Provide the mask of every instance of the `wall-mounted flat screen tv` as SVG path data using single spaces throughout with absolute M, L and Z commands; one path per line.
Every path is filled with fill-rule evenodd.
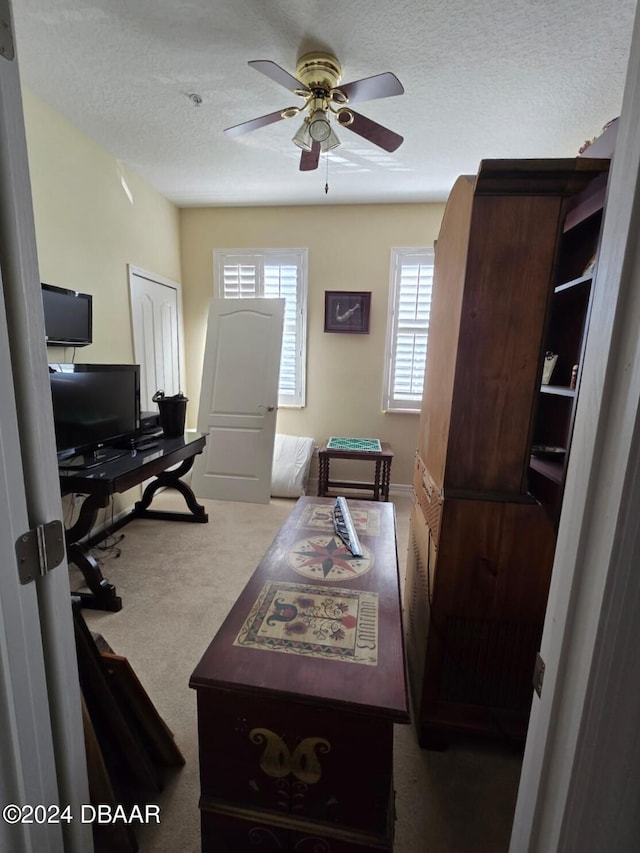
M 49 370 L 57 451 L 59 459 L 97 451 L 104 447 L 113 446 L 118 440 L 135 434 L 140 429 L 140 365 L 122 364 L 49 364 Z
M 92 343 L 92 295 L 42 283 L 42 291 L 45 325 L 45 337 L 47 345 L 58 345 L 85 346 Z

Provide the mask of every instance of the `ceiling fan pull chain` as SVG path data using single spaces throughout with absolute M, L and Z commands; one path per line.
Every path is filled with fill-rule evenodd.
M 325 186 L 324 191 L 325 189 L 325 194 L 328 194 L 329 188 L 328 180 L 329 168 L 329 152 L 326 152 L 325 156 L 326 158 L 326 179 Z

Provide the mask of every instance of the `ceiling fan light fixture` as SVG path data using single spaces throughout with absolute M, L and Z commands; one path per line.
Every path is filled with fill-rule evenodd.
M 313 139 L 311 136 L 309 126 L 309 122 L 306 117 L 302 124 L 293 137 L 292 140 L 298 147 L 307 152 L 311 151 L 313 143 Z
M 331 127 L 330 133 L 327 139 L 320 143 L 322 153 L 325 153 L 338 147 L 341 143 L 338 137 Z
M 322 143 L 328 140 L 331 136 L 332 130 L 326 111 L 318 109 L 313 113 L 309 122 L 309 132 L 312 140 Z

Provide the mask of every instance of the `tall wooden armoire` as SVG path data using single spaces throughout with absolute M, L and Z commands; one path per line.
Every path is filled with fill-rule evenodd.
M 477 176 L 460 176 L 450 194 L 437 244 L 425 387 L 414 474 L 415 503 L 412 511 L 405 605 L 409 673 L 420 744 L 437 747 L 448 732 L 480 732 L 524 739 L 532 697 L 532 677 L 543 624 L 556 539 L 555 518 L 528 491 L 533 427 L 540 388 L 546 329 L 567 204 L 605 170 L 604 161 L 577 158 L 554 160 L 483 161 Z

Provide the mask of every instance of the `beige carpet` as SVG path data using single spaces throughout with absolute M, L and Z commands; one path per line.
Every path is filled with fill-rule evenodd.
M 204 525 L 139 520 L 123 528 L 124 538 L 119 544 L 121 555 L 105 560 L 103 572 L 116 586 L 124 605 L 120 613 L 84 611 L 89 628 L 102 634 L 117 654 L 126 656 L 170 729 L 186 759 L 186 765 L 170 777 L 157 801 L 161 808 L 161 825 L 135 829 L 142 853 L 196 853 L 200 852 L 198 760 L 195 693 L 187 686 L 192 671 L 295 502 L 279 498 L 266 505 L 205 501 L 210 521 Z M 411 726 L 396 726 L 394 769 L 397 813 L 395 853 L 500 853 L 507 850 L 520 770 L 521 757 L 502 744 L 454 742 L 445 752 L 420 751 Z M 398 549 L 401 572 L 404 576 L 408 536 L 409 498 L 395 499 L 398 522 Z M 182 500 L 168 491 L 155 499 L 154 508 L 183 508 Z M 81 588 L 82 576 L 72 569 L 71 588 Z

